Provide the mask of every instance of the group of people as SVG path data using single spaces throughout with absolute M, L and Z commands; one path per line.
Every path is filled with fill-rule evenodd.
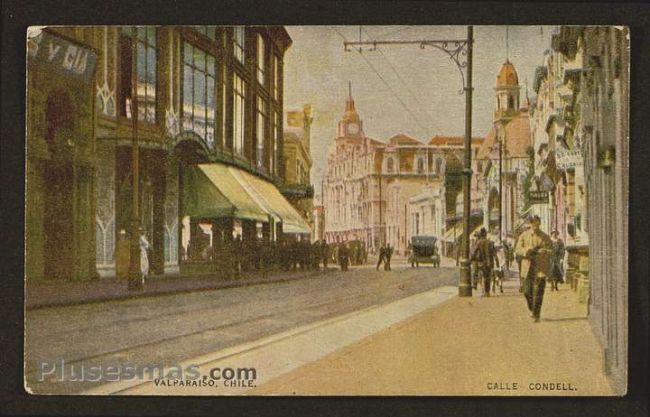
M 125 229 L 121 229 L 118 234 L 115 251 L 116 271 L 117 278 L 127 278 L 129 271 L 129 265 L 131 257 L 131 241 L 130 236 Z M 145 230 L 142 228 L 138 228 L 138 242 L 140 262 L 139 268 L 140 270 L 140 278 L 144 283 L 144 279 L 149 275 L 150 265 L 149 260 L 152 247 L 147 238 Z
M 557 231 L 553 231 L 550 236 L 540 230 L 541 221 L 538 216 L 531 216 L 528 220 L 528 229 L 521 233 L 517 239 L 513 250 L 507 242 L 502 241 L 498 247 L 487 236 L 487 232 L 484 227 L 477 233 L 471 252 L 472 272 L 472 285 L 475 290 L 481 280 L 483 285 L 482 296 L 488 296 L 496 289 L 493 280 L 497 280 L 501 285 L 506 272 L 510 269 L 512 260 L 516 260 L 518 267 L 520 282 L 519 291 L 524 294 L 530 314 L 535 322 L 539 321 L 545 288 L 548 281 L 552 291 L 557 291 L 559 283 L 564 283 L 564 272 L 563 261 L 565 254 L 565 246 Z
M 389 244 L 383 244 L 380 248 L 378 261 L 376 267 L 378 271 L 383 262 L 385 272 L 386 271 L 391 271 L 391 266 L 390 262 L 394 251 L 393 247 Z

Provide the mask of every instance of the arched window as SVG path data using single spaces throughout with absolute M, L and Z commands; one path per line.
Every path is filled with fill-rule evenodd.
M 435 171 L 438 175 L 442 174 L 442 167 L 443 161 L 441 157 L 438 157 L 436 160 L 436 171 Z
M 513 96 L 509 96 L 508 101 L 508 110 L 514 109 L 514 100 Z
M 387 172 L 389 173 L 393 173 L 394 169 L 394 163 L 393 158 L 388 158 L 387 163 Z

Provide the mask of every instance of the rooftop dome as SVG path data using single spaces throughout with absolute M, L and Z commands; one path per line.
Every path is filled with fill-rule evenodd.
M 516 87 L 519 85 L 518 80 L 518 76 L 513 64 L 508 60 L 502 65 L 496 81 L 496 88 L 507 87 Z

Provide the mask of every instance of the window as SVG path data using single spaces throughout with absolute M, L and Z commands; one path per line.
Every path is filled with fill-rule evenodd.
M 201 49 L 184 42 L 183 47 L 183 129 L 193 131 L 203 138 L 210 147 L 214 146 L 215 112 L 216 108 L 215 77 L 215 58 Z
M 417 163 L 417 172 L 420 173 L 424 172 L 424 162 L 423 158 L 418 158 Z
M 275 112 L 275 115 L 272 120 L 273 126 L 272 125 L 271 140 L 272 142 L 270 146 L 271 151 L 270 154 L 270 160 L 269 164 L 271 172 L 275 175 L 278 171 L 278 166 L 277 168 L 276 163 L 278 156 L 278 138 L 279 136 L 278 131 L 281 124 L 281 116 L 279 112 Z
M 273 79 L 273 97 L 275 100 L 279 100 L 280 92 L 280 78 L 279 59 L 276 55 L 272 54 L 272 73 Z
M 438 175 L 442 175 L 442 165 L 443 161 L 441 157 L 438 157 L 436 160 L 436 174 Z M 479 161 L 479 166 L 480 166 L 480 162 Z M 480 171 L 480 167 L 479 168 Z
M 195 30 L 207 37 L 213 40 L 216 40 L 216 33 L 215 26 L 208 26 L 202 25 L 204 26 L 195 25 L 197 26 L 192 26 Z
M 258 33 L 257 36 L 257 76 L 258 82 L 262 85 L 266 85 L 266 64 L 265 41 L 262 35 Z
M 257 133 L 256 137 L 257 149 L 257 163 L 258 167 L 266 167 L 265 158 L 266 127 L 267 123 L 267 116 L 266 101 L 261 97 L 257 97 L 257 108 L 256 112 L 257 116 Z
M 394 162 L 392 158 L 389 158 L 387 161 L 387 172 L 389 173 L 393 173 L 394 167 Z
M 234 29 L 234 56 L 240 63 L 244 64 L 245 56 L 245 27 L 241 26 L 236 26 Z
M 236 73 L 233 76 L 233 146 L 236 153 L 243 155 L 244 151 L 245 125 L 245 82 Z
M 138 120 L 143 120 L 150 123 L 155 123 L 156 119 L 156 27 L 138 27 L 135 32 L 136 40 L 136 76 L 137 102 Z M 133 28 L 123 26 L 120 44 L 121 62 L 121 80 L 122 98 L 120 102 L 120 114 L 131 119 L 132 85 L 133 43 Z

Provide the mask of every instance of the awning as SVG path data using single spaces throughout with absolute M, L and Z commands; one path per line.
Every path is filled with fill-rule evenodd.
M 227 165 L 216 163 L 211 164 L 202 164 L 198 165 L 199 170 L 210 181 L 212 185 L 226 200 L 230 204 L 231 214 L 230 215 L 236 218 L 264 222 L 269 222 L 269 213 L 265 211 L 263 207 L 256 203 L 249 193 L 231 172 Z M 199 195 L 199 200 L 212 198 L 211 196 L 205 195 Z M 216 218 L 221 216 L 212 216 Z M 206 202 L 206 205 L 211 204 Z
M 277 222 L 281 222 L 282 220 L 280 216 L 273 211 L 271 207 L 266 201 L 261 193 L 254 185 L 251 179 L 247 178 L 249 176 L 254 178 L 254 176 L 234 167 L 228 167 L 229 172 L 233 175 L 254 201 L 268 214 Z
M 453 227 L 446 231 L 441 240 L 445 242 L 449 242 L 454 243 L 457 239 L 459 242 L 462 238 L 463 232 L 463 222 L 459 222 Z M 479 231 L 483 226 L 483 224 L 480 224 L 476 227 L 470 231 L 470 238 L 475 233 Z
M 284 197 L 274 185 L 245 171 L 239 170 L 237 176 L 243 180 L 254 190 L 253 192 L 261 201 L 263 206 L 267 208 L 275 218 L 281 218 L 283 233 L 303 233 L 307 234 L 311 233 L 310 227 L 296 210 Z M 233 171 L 237 168 L 229 168 Z
M 184 214 L 195 217 L 213 218 L 230 217 L 234 215 L 235 209 L 234 205 L 228 200 L 205 174 L 197 167 L 193 166 L 189 166 L 183 170 L 183 208 Z
M 463 230 L 463 226 L 462 222 L 458 222 L 452 227 L 446 231 L 441 240 L 447 242 L 455 242 L 455 239 L 460 239 L 462 236 Z

